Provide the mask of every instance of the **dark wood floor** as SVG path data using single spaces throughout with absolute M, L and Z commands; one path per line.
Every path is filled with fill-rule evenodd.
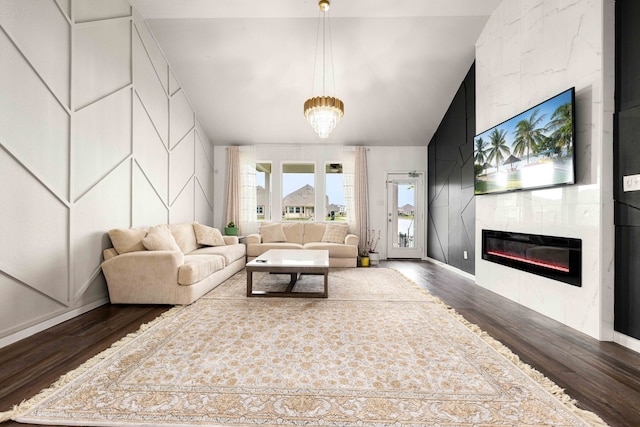
M 581 408 L 595 412 L 612 426 L 640 426 L 640 354 L 613 343 L 600 342 L 475 285 L 472 281 L 430 262 L 390 261 L 380 265 L 395 268 L 455 309 L 469 321 L 476 324 L 514 351 L 524 361 L 540 371 L 567 391 L 569 395 L 578 401 Z M 161 306 L 118 306 L 106 305 L 0 350 L 0 411 L 7 411 L 15 404 L 27 399 L 52 383 L 60 376 L 106 348 L 119 339 L 169 309 Z M 18 426 L 23 424 L 8 422 L 2 426 Z

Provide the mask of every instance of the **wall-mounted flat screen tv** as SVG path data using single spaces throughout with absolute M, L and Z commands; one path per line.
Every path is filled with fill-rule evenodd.
M 575 152 L 574 148 L 575 138 L 575 88 L 571 88 L 533 107 L 514 117 L 475 136 L 474 141 L 474 153 L 475 195 L 549 187 L 575 183 Z

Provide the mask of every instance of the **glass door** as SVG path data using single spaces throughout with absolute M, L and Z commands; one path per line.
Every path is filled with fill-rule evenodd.
M 387 216 L 387 232 L 388 240 L 387 258 L 415 258 L 419 259 L 423 258 L 422 227 L 423 222 L 422 205 L 422 174 L 414 172 L 408 173 L 393 173 L 387 174 L 387 205 L 388 209 Z

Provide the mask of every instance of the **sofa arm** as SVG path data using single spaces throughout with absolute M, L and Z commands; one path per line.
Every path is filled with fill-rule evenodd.
M 116 248 L 108 248 L 103 251 L 103 256 L 105 261 L 115 257 L 118 256 L 118 252 L 114 249 Z
M 110 297 L 112 303 L 135 303 L 140 302 L 153 303 L 161 296 L 175 292 L 178 278 L 178 270 L 184 263 L 184 253 L 177 251 L 138 251 L 119 255 L 103 262 L 101 266 L 106 279 Z
M 262 239 L 260 234 L 249 234 L 247 237 L 246 241 L 247 245 L 254 244 L 260 244 Z
M 226 236 L 222 236 L 224 241 L 226 245 L 230 245 L 239 244 L 239 237 L 237 236 L 228 236 L 224 235 Z
M 345 238 L 345 244 L 347 245 L 358 246 L 359 241 L 359 237 L 357 235 L 353 234 L 347 234 Z

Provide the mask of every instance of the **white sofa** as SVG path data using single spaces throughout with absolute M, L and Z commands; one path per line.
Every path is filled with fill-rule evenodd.
M 336 222 L 329 222 L 325 223 L 319 222 L 292 221 L 284 223 L 262 223 L 258 233 L 248 235 L 246 239 L 247 249 L 247 261 L 251 261 L 270 249 L 306 249 L 329 250 L 329 267 L 357 267 L 359 237 L 354 234 L 350 234 L 346 223 Z
M 111 303 L 142 304 L 167 304 L 188 305 L 223 282 L 245 266 L 246 246 L 238 243 L 238 236 L 222 236 L 218 230 L 196 223 L 180 223 L 140 229 L 115 229 L 108 232 L 114 247 L 105 250 L 102 267 L 107 283 Z

